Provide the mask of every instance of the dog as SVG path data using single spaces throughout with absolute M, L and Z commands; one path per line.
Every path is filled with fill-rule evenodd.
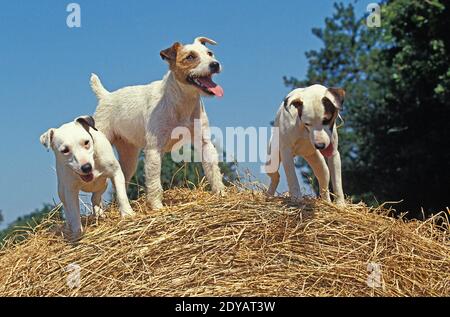
M 280 159 L 286 174 L 290 196 L 293 200 L 297 201 L 301 199 L 301 194 L 293 159 L 297 156 L 302 156 L 310 166 L 319 182 L 320 196 L 327 201 L 331 201 L 329 190 L 330 175 L 337 204 L 345 204 L 341 175 L 341 159 L 338 150 L 338 136 L 336 124 L 336 120 L 342 110 L 346 92 L 341 88 L 327 88 L 321 85 L 313 85 L 306 88 L 295 89 L 285 98 L 278 111 L 274 124 L 279 133 L 278 148 L 273 148 L 275 143 L 272 136 L 269 146 L 270 162 L 278 162 L 276 168 L 267 172 L 271 180 L 268 192 L 268 196 L 273 196 L 279 183 L 280 177 L 278 170 Z
M 187 127 L 193 136 L 194 120 L 199 119 L 201 126 L 201 142 L 202 164 L 206 177 L 209 182 L 214 193 L 224 194 L 223 178 L 218 165 L 218 154 L 210 139 L 209 132 L 209 122 L 201 98 L 203 96 L 213 96 L 222 97 L 224 93 L 222 88 L 212 80 L 213 76 L 221 72 L 221 65 L 206 44 L 217 45 L 215 41 L 205 37 L 197 37 L 192 44 L 184 45 L 177 42 L 170 47 L 160 52 L 160 57 L 168 63 L 169 70 L 162 80 L 145 85 L 122 88 L 114 92 L 110 92 L 105 89 L 97 75 L 91 74 L 91 86 L 99 102 L 94 116 L 98 129 L 104 133 L 108 139 L 116 148 L 119 155 L 119 160 L 128 185 L 136 170 L 139 156 L 142 148 L 145 156 L 145 172 L 148 202 L 153 210 L 162 209 L 161 162 L 163 154 L 175 150 L 174 145 L 180 145 L 179 140 L 171 137 L 173 129 L 180 127 Z M 195 141 L 191 137 L 190 142 Z
M 119 164 L 115 156 L 111 145 L 105 136 L 95 128 L 94 118 L 87 116 L 77 117 L 73 122 L 67 123 L 58 128 L 53 128 L 41 135 L 40 141 L 48 150 L 52 149 L 56 158 L 56 169 L 58 180 L 58 193 L 63 205 L 67 223 L 73 239 L 81 237 L 83 230 L 80 217 L 79 190 L 92 193 L 92 202 L 94 213 L 98 216 L 103 216 L 102 195 L 107 190 L 107 178 L 111 179 L 115 188 L 120 212 L 123 217 L 134 215 L 126 194 L 125 179 Z

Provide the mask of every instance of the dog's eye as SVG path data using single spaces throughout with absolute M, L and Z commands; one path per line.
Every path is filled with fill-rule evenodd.
M 212 57 L 215 55 L 210 51 L 209 50 L 207 54 L 211 57 Z
M 63 154 L 68 154 L 70 151 L 71 150 L 67 147 L 66 147 L 62 149 L 61 152 Z
M 191 54 L 187 56 L 186 59 L 186 60 L 190 61 L 195 59 L 195 56 L 192 54 Z
M 87 139 L 84 144 L 86 148 L 87 147 L 88 147 L 90 143 L 89 139 L 88 141 Z

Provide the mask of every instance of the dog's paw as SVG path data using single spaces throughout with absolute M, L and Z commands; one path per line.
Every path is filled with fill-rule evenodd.
M 82 228 L 80 229 L 71 229 L 67 227 L 65 227 L 63 231 L 63 235 L 66 240 L 71 243 L 76 243 L 82 239 L 84 233 Z
M 223 189 L 215 193 L 215 194 L 220 196 L 221 197 L 225 197 L 226 195 L 226 191 L 224 187 Z
M 121 216 L 123 219 L 127 218 L 131 218 L 135 216 L 137 214 L 131 209 L 127 209 L 125 210 L 121 210 L 120 212 Z
M 226 195 L 226 188 L 224 184 L 220 184 L 216 186 L 212 186 L 212 192 L 215 194 L 219 195 L 221 197 L 225 197 Z
M 295 196 L 291 196 L 290 199 L 292 203 L 301 204 L 303 203 L 303 197 L 300 195 L 293 195 Z
M 124 207 L 119 209 L 120 213 L 120 215 L 122 218 L 122 219 L 134 217 L 136 214 L 132 208 L 131 210 L 131 206 L 127 206 L 129 207 Z
M 164 207 L 161 201 L 150 201 L 148 202 L 150 205 L 152 210 L 159 210 L 164 208 Z
M 265 195 L 267 199 L 275 198 L 275 191 L 269 190 L 268 190 L 264 192 Z
M 106 218 L 106 215 L 103 209 L 99 206 L 94 206 L 93 211 L 94 211 L 94 215 L 98 218 Z

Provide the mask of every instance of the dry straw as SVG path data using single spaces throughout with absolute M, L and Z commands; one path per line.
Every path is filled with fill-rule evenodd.
M 441 214 L 425 222 L 400 220 L 387 217 L 387 211 L 382 208 L 371 209 L 361 204 L 350 204 L 342 208 L 319 200 L 306 200 L 304 208 L 291 204 L 284 198 L 267 199 L 261 191 L 231 187 L 224 198 L 215 196 L 201 188 L 193 190 L 185 189 L 174 189 L 165 193 L 167 208 L 157 212 L 148 209 L 143 198 L 133 204 L 138 216 L 131 220 L 120 220 L 116 207 L 110 208 L 107 218 L 92 221 L 86 227 L 86 234 L 78 244 L 71 244 L 64 240 L 55 228 L 61 225 L 60 219 L 50 218 L 31 232 L 26 240 L 16 245 L 9 243 L 0 251 L 0 296 L 450 296 L 450 245 L 448 237 L 448 219 Z M 80 267 L 79 287 L 69 288 L 67 268 L 72 264 Z

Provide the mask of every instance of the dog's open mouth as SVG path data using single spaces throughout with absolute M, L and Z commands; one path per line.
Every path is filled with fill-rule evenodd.
M 87 183 L 88 183 L 92 181 L 93 181 L 94 177 L 93 173 L 89 173 L 91 174 L 79 175 L 82 180 Z
M 214 95 L 218 97 L 223 97 L 224 93 L 222 87 L 214 82 L 211 75 L 205 76 L 194 76 L 190 75 L 192 76 L 188 76 L 187 81 L 191 84 L 195 86 L 203 91 L 209 95 L 213 96 Z
M 323 150 L 320 150 L 321 154 L 325 157 L 328 158 L 332 156 L 334 152 L 334 147 L 332 143 L 330 142 L 329 146 Z

